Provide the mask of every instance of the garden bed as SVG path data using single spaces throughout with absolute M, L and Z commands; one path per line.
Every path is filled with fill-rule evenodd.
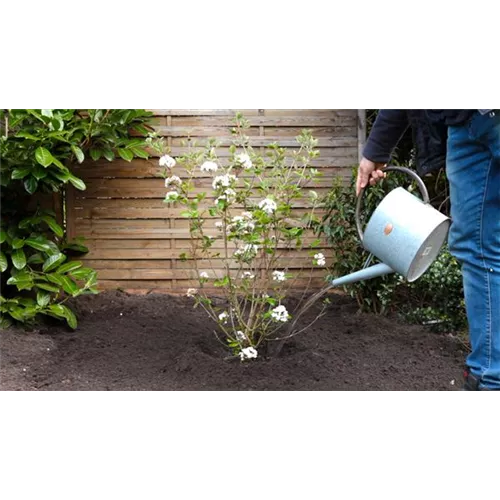
M 192 309 L 192 299 L 153 294 L 138 296 L 116 291 L 78 298 L 73 305 L 79 316 L 79 327 L 74 333 L 61 324 L 44 324 L 29 332 L 13 328 L 1 332 L 1 361 L 0 370 L 2 390 L 326 390 L 454 390 L 460 387 L 465 348 L 451 336 L 433 333 L 421 327 L 407 325 L 395 319 L 357 313 L 357 306 L 351 299 L 342 295 L 333 295 L 326 314 L 306 332 L 290 341 L 279 358 L 267 359 L 262 357 L 245 363 L 222 360 L 228 354 L 215 338 L 212 325 L 201 309 Z

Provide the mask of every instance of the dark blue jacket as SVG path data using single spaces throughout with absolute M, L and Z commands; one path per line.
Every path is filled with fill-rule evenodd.
M 363 152 L 365 158 L 378 163 L 388 163 L 394 149 L 409 126 L 412 128 L 413 139 L 416 150 L 416 166 L 418 173 L 422 176 L 445 167 L 446 157 L 446 145 L 449 125 L 455 125 L 466 122 L 478 110 L 380 110 Z M 479 110 L 484 113 L 492 110 Z

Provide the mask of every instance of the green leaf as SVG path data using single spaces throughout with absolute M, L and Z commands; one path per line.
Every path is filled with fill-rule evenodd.
M 32 288 L 34 283 L 32 278 L 30 274 L 26 271 L 21 272 L 12 276 L 8 279 L 7 284 L 11 285 L 15 285 L 19 290 L 27 289 L 28 290 Z
M 64 232 L 60 225 L 58 224 L 54 218 L 47 215 L 45 215 L 40 218 L 50 227 L 50 228 L 55 235 L 61 238 L 64 234 Z
M 90 275 L 85 284 L 85 288 L 89 288 L 92 287 L 97 284 L 97 272 L 93 270 L 92 271 L 90 274 Z
M 62 248 L 66 249 L 71 250 L 78 252 L 84 253 L 88 253 L 89 251 L 88 247 L 87 247 L 83 245 L 74 243 L 69 243 L 71 244 L 67 244 Z
M 133 127 L 133 130 L 137 132 L 142 135 L 146 136 L 149 134 L 149 130 L 143 125 L 142 124 L 138 124 Z
M 89 277 L 94 271 L 92 268 L 88 268 L 84 267 L 78 269 L 71 272 L 72 277 L 76 279 L 83 280 L 83 279 L 87 280 Z
M 64 121 L 59 117 L 54 117 L 51 121 L 51 123 L 50 124 L 52 129 L 58 131 L 62 131 L 64 128 Z
M 51 153 L 47 149 L 39 146 L 35 152 L 35 157 L 37 162 L 45 168 L 51 165 L 54 159 Z
M 59 287 L 45 283 L 38 283 L 37 281 L 36 285 L 38 288 L 52 292 L 56 293 L 59 292 Z
M 25 243 L 25 240 L 20 238 L 17 238 L 17 237 L 13 239 L 12 244 L 12 248 L 14 249 L 18 249 L 23 247 Z
M 138 147 L 131 147 L 130 149 L 133 153 L 136 156 L 140 158 L 147 159 L 149 158 L 149 153 L 148 155 L 147 151 L 142 148 Z
M 5 330 L 12 326 L 12 321 L 6 316 L 2 314 L 0 317 L 0 328 L 1 328 Z
M 68 181 L 71 175 L 67 169 L 66 168 L 62 171 L 52 171 L 51 174 L 59 180 L 65 183 Z
M 37 304 L 42 307 L 43 307 L 47 306 L 50 302 L 51 296 L 51 294 L 46 291 L 40 290 L 37 293 Z
M 0 244 L 5 242 L 7 238 L 7 232 L 5 230 L 1 229 L 0 232 Z
M 57 255 L 61 253 L 61 252 L 58 246 L 55 242 L 48 240 L 47 239 L 47 244 L 49 247 L 49 249 L 45 252 L 50 256 Z
M 66 313 L 63 307 L 59 304 L 53 304 L 49 306 L 49 311 L 54 315 L 57 317 L 61 318 L 65 318 Z
M 18 167 L 20 168 L 16 168 L 12 171 L 11 178 L 12 179 L 21 179 L 25 177 L 31 172 L 31 167 Z
M 12 252 L 11 258 L 14 265 L 16 269 L 23 269 L 26 265 L 26 257 L 24 251 L 20 248 Z
M 17 133 L 15 137 L 28 139 L 31 140 L 35 141 L 39 141 L 43 140 L 42 137 L 38 136 L 36 136 L 27 132 L 21 131 Z
M 8 263 L 6 255 L 1 251 L 0 252 L 0 271 L 4 273 L 8 266 Z
M 130 162 L 132 161 L 134 156 L 132 152 L 132 151 L 125 149 L 118 149 L 118 154 L 119 152 L 120 157 L 126 161 Z
M 72 279 L 65 275 L 60 274 L 58 273 L 47 274 L 46 277 L 52 282 L 62 287 L 65 292 L 73 296 L 79 295 L 80 289 L 76 283 Z
M 15 319 L 19 321 L 24 322 L 24 318 L 23 309 L 19 307 L 12 309 L 9 312 L 10 315 Z
M 71 148 L 77 160 L 80 164 L 84 161 L 85 157 L 84 153 L 83 152 L 78 146 L 74 145 L 72 145 Z
M 53 255 L 47 259 L 43 265 L 43 270 L 44 272 L 48 272 L 56 268 L 66 260 L 66 256 L 62 253 L 58 253 L 58 254 Z
M 61 288 L 62 288 L 63 284 L 63 275 L 61 275 L 56 272 L 54 273 L 46 274 L 45 277 L 47 280 L 57 285 Z
M 37 189 L 38 185 L 38 182 L 36 178 L 32 176 L 30 176 L 24 181 L 24 185 L 25 189 L 29 194 L 33 194 Z
M 27 259 L 27 263 L 30 264 L 43 264 L 44 260 L 44 258 L 39 252 L 33 254 Z
M 57 166 L 57 167 L 63 171 L 67 171 L 67 167 L 62 164 L 61 161 L 54 157 L 53 158 L 53 164 Z
M 31 290 L 33 286 L 33 281 L 23 280 L 19 280 L 16 284 L 18 291 L 27 290 Z
M 106 148 L 103 150 L 103 154 L 105 158 L 109 161 L 113 161 L 115 159 L 115 155 L 112 149 L 110 148 Z
M 37 165 L 33 168 L 32 173 L 32 175 L 38 180 L 45 178 L 47 175 L 47 171 L 39 165 Z
M 49 250 L 51 248 L 46 239 L 40 236 L 39 237 L 33 238 L 30 237 L 25 240 L 25 244 L 37 250 L 45 252 Z
M 91 158 L 95 161 L 99 160 L 102 154 L 102 150 L 101 150 L 97 148 L 91 148 L 90 150 L 90 154 Z
M 59 304 L 53 304 L 49 306 L 49 310 L 51 314 L 57 317 L 65 319 L 70 327 L 74 330 L 77 326 L 77 321 L 75 316 L 73 312 L 67 306 Z
M 64 316 L 67 322 L 67 323 L 73 330 L 77 328 L 77 320 L 75 315 L 71 309 L 65 305 L 61 305 L 64 311 Z
M 31 109 L 27 109 L 26 111 L 31 115 L 35 117 L 43 123 L 45 124 L 46 122 L 40 114 L 35 110 Z
M 76 261 L 71 261 L 73 262 L 68 262 L 64 264 L 59 267 L 58 272 L 60 274 L 68 273 L 73 271 L 82 267 L 82 262 Z
M 84 191 L 86 188 L 84 181 L 72 175 L 70 175 L 69 178 L 69 180 L 73 186 L 79 190 Z

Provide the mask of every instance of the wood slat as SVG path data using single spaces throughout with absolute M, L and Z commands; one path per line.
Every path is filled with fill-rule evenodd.
M 78 218 L 105 219 L 182 219 L 185 208 L 181 207 L 172 208 L 169 204 L 161 203 L 155 203 L 156 206 L 152 208 L 146 208 L 130 207 L 130 201 L 124 206 L 116 206 L 111 205 L 95 206 L 95 202 L 109 202 L 122 201 L 117 199 L 103 200 L 84 199 L 79 201 L 80 205 L 74 209 L 73 215 Z M 208 211 L 213 205 L 213 203 L 208 204 L 199 205 L 199 210 L 203 215 L 203 219 L 218 219 L 219 217 L 210 215 Z M 295 208 L 291 210 L 294 217 L 298 217 L 307 213 L 309 211 L 304 208 Z M 239 215 L 239 209 L 234 209 L 234 215 Z
M 172 258 L 168 259 L 165 255 L 159 259 L 126 259 L 120 260 L 116 259 L 116 255 L 113 254 L 113 259 L 95 259 L 85 258 L 85 265 L 97 269 L 194 269 L 195 265 L 192 259 L 184 260 L 178 260 L 172 264 Z M 311 267 L 312 259 L 309 252 L 305 251 L 299 252 L 282 252 L 279 254 L 280 264 L 283 269 L 288 268 L 298 269 L 305 266 Z M 200 271 L 205 271 L 209 272 L 212 268 L 217 269 L 225 268 L 225 259 L 197 259 L 196 265 Z M 237 261 L 232 261 L 228 263 L 232 269 L 239 269 L 240 265 Z M 324 254 L 329 258 L 332 251 L 330 250 Z M 176 260 L 179 256 L 178 251 L 174 258 Z
M 161 184 L 157 188 L 143 187 L 126 187 L 94 186 L 80 195 L 81 199 L 102 198 L 136 199 L 153 198 L 160 200 L 165 200 L 166 190 Z M 197 188 L 194 188 L 190 194 L 191 197 L 207 192 L 207 187 L 201 187 Z M 329 191 L 329 187 L 318 187 L 312 186 L 319 195 L 325 194 Z M 85 197 L 82 196 L 85 193 Z
M 132 163 L 125 162 L 121 160 L 117 160 L 112 162 L 96 162 L 96 164 L 84 164 L 73 169 L 73 172 L 84 179 L 102 179 L 110 177 L 133 178 L 161 178 L 162 169 L 160 169 L 156 160 L 137 160 Z M 330 164 L 326 161 L 316 166 L 324 176 L 334 177 L 338 175 L 343 175 L 348 172 L 350 174 L 352 171 L 351 157 L 349 156 L 349 165 L 345 167 L 336 165 L 337 157 L 329 157 Z M 186 171 L 183 167 L 177 166 L 171 170 L 171 175 L 177 175 L 182 178 L 186 176 Z M 196 169 L 194 176 L 197 178 L 211 178 L 211 174 Z M 244 177 L 248 177 L 252 174 L 244 174 Z M 352 153 L 355 148 L 351 148 Z
M 129 199 L 115 198 L 90 198 L 86 199 L 76 199 L 71 217 L 85 218 L 85 212 L 89 212 L 95 210 L 97 214 L 105 212 L 107 210 L 117 210 L 121 209 L 133 211 L 148 210 L 155 210 L 165 216 L 159 218 L 167 218 L 167 215 L 171 214 L 172 218 L 178 218 L 177 214 L 183 211 L 183 207 L 176 205 L 174 206 L 163 202 L 163 198 L 159 200 L 154 198 L 134 199 L 132 203 Z M 307 198 L 296 200 L 295 199 L 291 206 L 296 209 L 310 208 L 310 200 Z M 244 207 L 234 203 L 233 210 L 237 216 L 239 210 L 243 211 Z M 249 200 L 257 203 L 260 199 L 260 197 Z M 210 201 L 207 206 L 212 206 Z M 132 217 L 136 219 L 142 217 Z M 119 217 L 110 217 L 113 218 L 121 218 Z

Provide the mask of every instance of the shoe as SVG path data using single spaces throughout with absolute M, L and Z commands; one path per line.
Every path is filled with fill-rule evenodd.
M 465 383 L 462 392 L 500 392 L 500 389 L 488 389 L 485 387 L 481 388 L 481 379 L 479 378 L 468 370 L 465 370 L 464 375 Z
M 465 368 L 463 373 L 464 377 L 464 383 L 463 390 L 466 391 L 476 391 L 481 390 L 479 387 L 480 379 L 476 376 L 470 372 L 468 368 Z

